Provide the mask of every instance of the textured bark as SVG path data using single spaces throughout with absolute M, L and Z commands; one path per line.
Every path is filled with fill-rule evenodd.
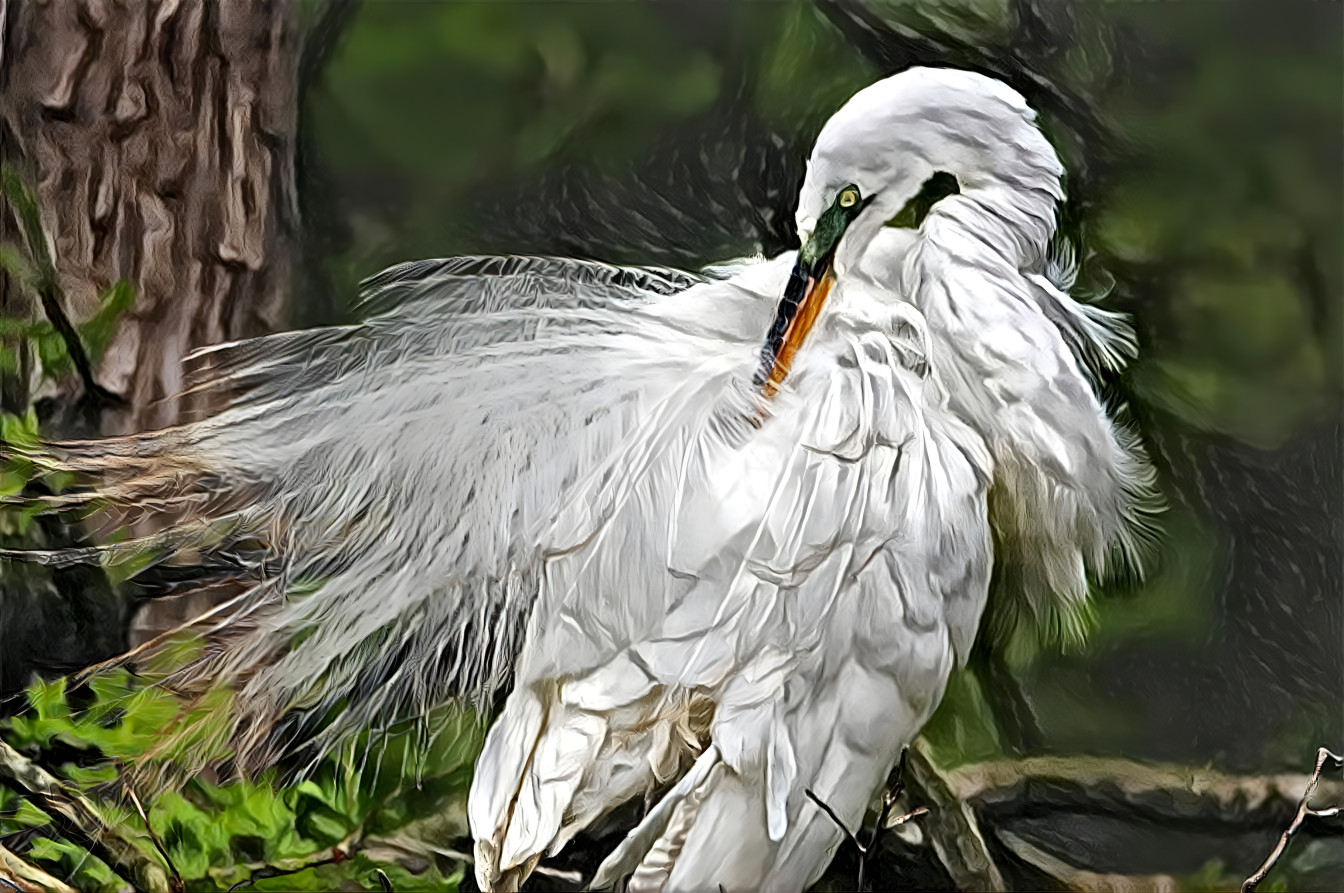
M 109 410 L 102 419 L 103 434 L 163 427 L 202 407 L 181 396 L 183 356 L 202 345 L 263 333 L 279 326 L 288 281 L 293 212 L 292 182 L 298 55 L 292 0 L 245 2 L 65 0 L 12 0 L 0 4 L 6 32 L 0 67 L 0 110 L 6 130 L 5 154 L 33 179 L 71 317 L 82 320 L 96 308 L 98 293 L 120 278 L 131 282 L 137 299 L 97 368 L 99 382 L 129 401 L 125 410 Z

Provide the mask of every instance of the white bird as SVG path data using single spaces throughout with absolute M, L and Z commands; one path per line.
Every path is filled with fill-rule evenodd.
M 94 476 L 98 484 L 62 504 L 101 498 L 175 519 L 162 534 L 47 558 L 192 565 L 201 579 L 242 581 L 238 594 L 199 625 L 215 645 L 169 678 L 183 691 L 228 698 L 227 721 L 210 726 L 241 768 L 263 767 L 287 755 L 313 760 L 353 731 L 454 699 L 477 703 L 511 685 L 476 765 L 468 810 L 482 889 L 508 890 L 595 819 L 636 796 L 667 792 L 599 870 L 599 886 L 631 874 L 630 890 L 801 890 L 821 875 L 842 832 L 803 792 L 807 788 L 855 828 L 905 745 L 920 731 L 974 642 L 996 564 L 1008 607 L 1066 627 L 1086 603 L 1088 578 L 1135 551 L 1152 482 L 1147 461 L 1098 396 L 1098 373 L 1120 368 L 1136 347 L 1123 317 L 1072 299 L 1045 274 L 1064 169 L 1021 96 L 996 80 L 956 70 L 911 69 L 861 90 L 820 131 L 798 202 L 799 253 L 729 268 L 725 278 L 549 259 L 471 258 L 403 265 L 372 280 L 371 305 L 387 312 L 358 325 L 270 336 L 203 351 L 201 386 L 229 397 L 215 417 L 148 435 L 60 446 L 58 467 Z M 960 192 L 937 201 L 916 231 L 884 227 L 937 171 L 955 176 Z

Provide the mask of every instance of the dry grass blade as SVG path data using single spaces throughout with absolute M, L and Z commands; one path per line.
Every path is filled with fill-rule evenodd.
M 145 809 L 129 782 L 125 782 L 124 788 L 136 811 L 144 824 L 151 841 L 169 869 L 170 876 L 169 880 L 171 888 L 177 893 L 186 889 L 180 874 L 177 870 L 159 836 L 154 830 Z

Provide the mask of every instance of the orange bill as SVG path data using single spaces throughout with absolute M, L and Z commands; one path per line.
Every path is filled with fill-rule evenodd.
M 768 375 L 762 385 L 762 393 L 767 397 L 772 397 L 787 375 L 796 354 L 808 336 L 835 282 L 833 270 L 828 264 L 820 279 L 809 278 L 805 292 L 785 330 L 778 347 L 774 352 L 773 361 Z

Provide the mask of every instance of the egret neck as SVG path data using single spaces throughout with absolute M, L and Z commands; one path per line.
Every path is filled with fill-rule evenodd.
M 762 361 L 755 382 L 765 397 L 772 397 L 787 375 L 793 359 L 810 332 L 835 282 L 835 252 L 842 236 L 869 201 L 853 183 L 841 189 L 828 209 L 820 216 L 812 232 L 803 234 L 802 243 L 762 351 Z

